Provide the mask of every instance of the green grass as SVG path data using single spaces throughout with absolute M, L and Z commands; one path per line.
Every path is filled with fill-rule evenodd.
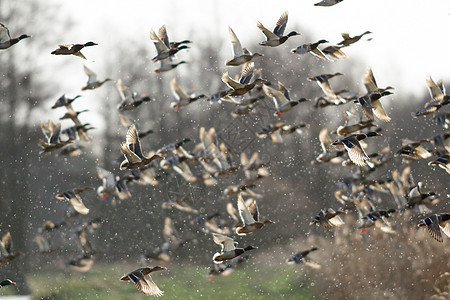
M 310 291 L 306 288 L 307 284 L 306 280 L 302 273 L 302 269 L 287 267 L 254 269 L 250 266 L 237 270 L 229 276 L 218 276 L 212 281 L 206 281 L 207 268 L 168 266 L 168 270 L 154 273 L 153 279 L 164 293 L 164 297 L 170 299 L 272 299 L 276 298 L 293 299 L 311 299 Z M 91 271 L 85 273 L 67 272 L 60 270 L 53 270 L 41 271 L 31 274 L 27 278 L 33 294 L 33 299 L 39 299 L 51 296 L 51 300 L 65 299 L 148 299 L 148 297 L 140 293 L 132 283 L 119 281 L 120 277 L 138 266 L 120 265 L 102 265 L 96 264 Z M 13 288 L 7 292 L 6 288 L 0 290 L 0 296 L 10 294 Z

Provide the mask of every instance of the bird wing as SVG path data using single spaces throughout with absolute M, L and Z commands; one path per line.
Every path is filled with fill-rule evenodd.
M 128 144 L 127 146 L 126 142 L 122 142 L 124 143 L 121 143 L 120 148 L 121 153 L 124 154 L 124 155 L 126 159 L 129 163 L 138 163 L 142 161 L 142 159 L 129 149 Z
M 246 225 L 255 223 L 255 220 L 250 212 L 248 207 L 246 206 L 242 197 L 241 193 L 238 193 L 237 207 L 238 207 L 239 214 L 241 218 L 243 223 Z
M 432 222 L 426 226 L 427 230 L 433 238 L 439 242 L 443 243 L 443 238 L 441 232 L 437 215 L 433 215 L 429 217 L 429 220 Z
M 127 132 L 126 139 L 126 143 L 128 148 L 133 152 L 140 158 L 144 157 L 143 156 L 141 149 L 140 140 L 137 132 L 136 125 L 132 124 Z
M 49 127 L 51 130 L 51 136 L 49 142 L 51 144 L 56 144 L 59 142 L 59 138 L 61 130 L 61 123 L 57 123 L 55 126 L 52 121 Z
M 348 153 L 349 157 L 353 163 L 354 163 L 359 166 L 363 166 L 365 165 L 365 161 L 369 159 L 367 155 L 361 146 L 359 142 L 355 139 L 345 139 L 341 142 L 345 145 L 344 146 Z
M 153 41 L 157 50 L 158 55 L 165 52 L 169 51 L 168 47 L 164 44 L 164 43 L 156 34 L 152 28 L 150 32 L 150 37 Z
M 70 203 L 77 212 L 81 214 L 85 215 L 89 213 L 89 209 L 84 205 L 80 196 L 79 195 L 75 195 L 71 197 L 69 201 Z
M 214 242 L 217 244 L 222 246 L 222 252 L 226 252 L 235 250 L 235 243 L 233 239 L 227 236 L 220 234 L 216 233 L 212 233 Z
M 441 95 L 443 95 L 443 93 L 441 89 L 439 87 L 433 80 L 429 74 L 426 79 L 426 83 L 430 93 L 430 95 L 433 99 Z
M 363 83 L 365 86 L 368 93 L 373 93 L 377 91 L 378 89 L 371 67 L 368 67 L 367 71 L 364 74 L 362 78 Z
M 278 40 L 278 36 L 269 30 L 265 27 L 264 27 L 262 23 L 258 21 L 257 26 L 263 33 L 266 36 L 267 40 Z
M 288 19 L 288 13 L 286 10 L 280 17 L 276 24 L 276 26 L 273 31 L 274 34 L 279 37 L 282 37 L 284 33 Z
M 189 99 L 190 98 L 185 91 L 181 89 L 176 80 L 176 77 L 173 77 L 170 82 L 170 87 L 173 94 L 176 99 L 177 97 L 177 100 Z
M 85 73 L 88 77 L 88 81 L 87 83 L 88 85 L 93 83 L 97 82 L 97 74 L 95 73 L 90 69 L 84 65 L 84 71 Z
M 279 81 L 278 82 L 278 91 L 280 91 L 285 96 L 287 100 L 290 100 L 290 97 L 288 89 Z
M 255 221 L 259 221 L 259 210 L 257 205 L 256 200 L 252 199 L 247 199 L 246 204 L 250 213 Z
M 317 57 L 328 61 L 333 61 L 327 57 L 320 49 L 316 48 L 312 50 L 311 49 L 310 53 Z
M 285 96 L 283 93 L 264 84 L 262 86 L 263 90 L 266 94 L 268 97 L 272 97 L 274 104 L 277 109 L 284 104 L 288 103 L 289 101 Z
M 371 121 L 374 121 L 374 114 L 373 109 L 372 102 L 370 98 L 370 94 L 367 95 L 362 97 L 360 97 L 359 96 L 358 101 L 361 105 L 361 107 L 362 111 L 367 118 Z
M 98 177 L 101 179 L 103 184 L 106 189 L 110 188 L 114 186 L 116 182 L 115 177 L 113 173 L 107 170 L 97 166 L 96 168 Z
M 2 43 L 10 41 L 11 37 L 10 36 L 9 30 L 6 26 L 1 23 L 0 24 L 0 43 Z
M 145 285 L 146 295 L 150 295 L 158 297 L 163 295 L 163 291 L 161 291 L 151 278 L 150 274 L 148 274 L 144 276 Z
M 12 244 L 13 246 L 11 235 L 9 231 L 7 233 L 2 236 L 1 242 L 3 246 L 2 252 L 6 251 L 5 256 L 6 256 L 12 253 Z
M 377 100 L 372 101 L 373 114 L 379 119 L 385 122 L 389 122 L 391 119 L 387 114 L 384 109 L 379 99 Z
M 167 48 L 170 48 L 170 44 L 167 32 L 166 27 L 165 25 L 162 25 L 158 32 L 158 35 L 161 40 Z
M 254 62 L 249 62 L 242 65 L 241 77 L 240 75 L 239 83 L 244 84 L 249 84 L 252 77 L 253 77 L 254 67 Z
M 222 73 L 221 78 L 224 83 L 232 89 L 234 90 L 241 89 L 245 87 L 246 86 L 234 80 L 228 75 L 228 71 L 226 71 Z
M 131 92 L 128 87 L 124 85 L 122 80 L 120 77 L 116 82 L 116 87 L 122 100 L 123 101 L 124 101 L 131 98 L 132 96 Z
M 229 33 L 230 39 L 232 44 L 233 54 L 235 58 L 244 55 L 243 49 L 239 40 L 235 34 L 231 27 L 229 27 Z
M 328 134 L 328 129 L 326 128 L 322 128 L 319 134 L 319 141 L 320 141 L 323 152 L 327 152 L 332 149 L 332 142 Z
M 318 76 L 317 78 L 317 82 L 319 86 L 327 97 L 333 99 L 337 98 L 336 94 L 332 88 L 331 87 L 328 80 L 325 76 Z

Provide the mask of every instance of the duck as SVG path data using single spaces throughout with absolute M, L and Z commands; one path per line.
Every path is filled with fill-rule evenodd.
M 9 30 L 4 24 L 0 23 L 0 50 L 4 50 L 9 48 L 24 39 L 32 37 L 26 34 L 23 34 L 18 37 L 14 38 L 11 38 Z
M 233 55 L 233 59 L 229 60 L 226 60 L 225 64 L 228 66 L 238 66 L 251 60 L 254 58 L 258 57 L 263 56 L 262 54 L 258 53 L 250 53 L 246 48 L 242 48 L 241 44 L 239 40 L 234 32 L 231 27 L 228 27 L 229 31 L 229 34 L 232 45 Z
M 215 264 L 217 263 L 212 264 L 211 268 L 206 276 L 206 280 L 209 281 L 213 281 L 217 275 L 227 276 L 233 273 L 236 266 L 246 261 L 249 257 L 249 255 L 245 255 L 247 256 L 239 256 L 225 262 L 221 264 Z
M 310 43 L 301 45 L 296 48 L 293 49 L 289 52 L 296 54 L 303 55 L 307 53 L 310 53 L 315 56 L 321 59 L 329 61 L 333 61 L 327 57 L 318 47 L 320 44 L 324 43 L 328 43 L 328 41 L 323 39 L 314 43 Z
M 430 95 L 432 99 L 427 102 L 424 106 L 424 108 L 415 113 L 413 116 L 417 117 L 426 115 L 431 114 L 435 112 L 443 106 L 450 103 L 450 95 L 447 95 L 445 88 L 440 86 L 434 82 L 429 74 L 426 78 L 426 82 Z
M 244 248 L 236 248 L 236 242 L 231 238 L 227 236 L 220 234 L 216 233 L 212 233 L 213 238 L 214 242 L 222 247 L 221 251 L 214 254 L 213 258 L 213 262 L 217 264 L 223 263 L 225 261 L 233 259 L 243 254 L 248 251 L 253 250 L 258 248 L 253 246 L 248 246 Z
M 337 44 L 344 47 L 346 47 L 359 41 L 364 35 L 370 34 L 373 32 L 367 31 L 363 32 L 365 33 L 351 37 L 350 37 L 349 33 L 342 33 L 341 35 L 343 39 L 342 41 Z
M 319 133 L 319 139 L 322 150 L 322 153 L 317 156 L 313 162 L 313 164 L 325 163 L 329 162 L 334 163 L 342 163 L 343 159 L 342 157 L 345 153 L 345 151 L 339 150 L 335 150 L 332 146 L 332 142 L 329 136 L 327 128 L 322 128 Z
M 429 166 L 437 166 L 443 169 L 449 174 L 450 174 L 450 155 L 448 154 L 440 154 L 438 158 L 428 163 Z
M 431 236 L 438 242 L 443 243 L 442 232 L 450 238 L 450 213 L 438 213 L 429 216 L 419 221 L 417 227 L 425 227 Z
M 92 190 L 94 189 L 91 187 L 85 187 L 83 188 L 76 188 L 56 195 L 56 199 L 65 200 L 69 201 L 69 202 L 78 213 L 85 215 L 89 213 L 89 209 L 85 206 L 79 194 L 85 191 Z
M 116 80 L 116 87 L 118 91 L 121 98 L 121 103 L 118 104 L 117 108 L 119 112 L 122 112 L 132 110 L 136 108 L 142 104 L 146 102 L 155 101 L 152 98 L 144 94 L 138 95 L 134 92 L 131 92 L 129 88 L 123 84 L 123 82 L 121 78 L 120 78 Z
M 237 204 L 239 215 L 240 215 L 241 223 L 237 225 L 235 230 L 237 234 L 242 236 L 256 231 L 267 225 L 275 223 L 273 221 L 267 220 L 263 221 L 263 222 L 259 220 L 259 212 L 256 201 L 254 200 L 247 206 L 244 201 L 241 193 L 238 193 L 238 197 Z
M 111 172 L 107 170 L 97 166 L 96 168 L 98 177 L 102 180 L 102 185 L 97 188 L 97 193 L 100 198 L 110 204 L 113 203 L 115 197 L 117 197 L 121 200 L 127 199 L 131 197 L 131 194 L 128 189 L 127 184 L 129 178 L 128 173 L 121 177 L 116 176 Z
M 59 107 L 66 106 L 67 106 L 77 99 L 81 97 L 81 95 L 78 95 L 72 98 L 67 97 L 64 93 L 61 97 L 59 97 L 51 108 L 51 109 L 55 109 Z
M 186 196 L 178 198 L 174 201 L 163 202 L 161 206 L 162 206 L 163 209 L 168 209 L 175 208 L 181 211 L 194 214 L 199 214 L 199 211 L 195 209 L 187 203 L 188 201 L 192 203 L 192 198 Z
M 447 113 L 440 113 L 435 115 L 434 118 L 434 119 L 439 126 L 443 126 L 446 130 L 447 129 L 450 127 L 450 112 L 445 112 Z
M 228 96 L 241 96 L 247 93 L 253 89 L 257 84 L 262 83 L 267 81 L 260 78 L 255 79 L 254 81 L 250 83 L 251 78 L 252 80 L 254 69 L 254 62 L 249 62 L 245 64 L 244 63 L 239 81 L 234 80 L 228 75 L 228 71 L 223 72 L 221 76 L 222 81 L 229 87 L 232 89 L 228 91 Z
M 290 100 L 289 92 L 279 80 L 278 83 L 278 91 L 264 84 L 263 85 L 263 90 L 268 97 L 272 97 L 275 105 L 276 111 L 273 116 L 280 117 L 284 113 L 290 110 L 295 106 L 303 102 L 310 101 L 310 99 L 304 98 L 297 100 Z
M 368 227 L 369 228 L 375 226 L 379 228 L 384 232 L 388 233 L 393 234 L 395 233 L 387 219 L 388 218 L 390 214 L 394 213 L 397 211 L 394 209 L 390 209 L 386 210 L 380 210 L 372 211 L 367 214 L 361 219 L 363 223 L 362 224 L 362 225 L 357 228 L 362 230 L 360 231 L 362 232 L 366 232 Z
M 170 87 L 173 94 L 177 101 L 171 103 L 171 107 L 175 109 L 177 111 L 182 107 L 184 107 L 197 100 L 206 97 L 203 93 L 197 96 L 191 96 L 186 93 L 178 84 L 176 78 L 177 77 L 173 77 L 170 82 Z
M 363 73 L 362 81 L 366 89 L 368 94 L 375 93 L 381 94 L 383 93 L 394 88 L 390 86 L 388 86 L 384 88 L 380 88 L 378 87 L 371 67 L 369 66 L 364 74 Z
M 86 109 L 85 110 L 77 111 L 70 110 L 67 112 L 61 117 L 58 119 L 61 120 L 69 119 L 73 120 L 78 117 L 79 114 L 90 111 Z
M 312 247 L 311 249 L 307 250 L 301 251 L 293 255 L 286 260 L 287 264 L 301 264 L 305 263 L 305 265 L 309 266 L 315 269 L 320 269 L 321 267 L 320 265 L 312 260 L 308 257 L 307 257 L 311 252 L 316 251 L 319 249 L 316 247 Z
M 24 256 L 24 253 L 20 252 L 13 252 L 13 247 L 12 238 L 10 232 L 8 231 L 3 235 L 1 240 L 0 243 L 0 267 L 6 263 L 20 257 Z
M 161 291 L 155 283 L 150 275 L 153 272 L 167 270 L 167 267 L 157 266 L 154 267 L 146 267 L 137 269 L 121 277 L 120 280 L 125 281 L 132 281 L 140 292 L 144 294 L 153 296 L 158 297 L 162 296 L 165 292 Z
M 120 149 L 125 158 L 122 162 L 120 166 L 120 170 L 134 169 L 142 167 L 147 165 L 156 159 L 165 159 L 161 155 L 155 154 L 150 157 L 144 156 L 141 150 L 140 140 L 138 136 L 137 130 L 135 124 L 132 124 L 128 130 L 126 137 L 126 141 L 121 143 Z
M 369 121 L 375 121 L 375 116 L 379 119 L 384 122 L 390 122 L 391 118 L 387 114 L 382 105 L 379 98 L 393 94 L 389 91 L 385 91 L 381 93 L 369 93 L 363 96 L 358 98 L 357 101 L 361 106 L 362 111 Z
M 87 84 L 83 87 L 80 89 L 83 91 L 90 89 L 95 89 L 100 87 L 106 82 L 112 80 L 109 78 L 107 78 L 102 81 L 98 81 L 97 78 L 97 74 L 84 65 L 84 71 L 88 78 Z
M 169 59 L 163 59 L 165 60 L 160 60 L 160 68 L 154 70 L 154 72 L 159 74 L 160 73 L 169 71 L 179 66 L 179 65 L 187 63 L 187 62 L 183 60 L 177 63 L 171 63 Z
M 322 6 L 327 7 L 335 5 L 343 1 L 344 0 L 323 0 L 319 2 L 314 4 L 314 6 Z
M 84 44 L 73 44 L 59 45 L 59 48 L 51 52 L 51 54 L 56 55 L 73 55 L 77 56 L 86 60 L 86 57 L 79 51 L 86 47 L 98 45 L 97 43 L 92 42 L 88 42 Z
M 89 253 L 86 253 L 78 257 L 67 262 L 67 264 L 66 264 L 68 268 L 78 272 L 87 272 L 92 269 L 93 263 L 94 265 L 94 259 L 93 254 Z
M 414 208 L 421 212 L 426 212 L 430 210 L 425 206 L 426 203 L 433 204 L 439 202 L 438 196 L 435 192 L 431 192 L 423 193 L 421 191 L 423 184 L 422 182 L 418 182 L 417 186 L 413 186 L 405 197 L 407 202 L 403 208 L 408 209 Z
M 288 13 L 286 10 L 280 17 L 276 24 L 276 26 L 273 31 L 273 32 L 269 30 L 260 22 L 257 23 L 257 27 L 261 30 L 266 37 L 267 40 L 258 44 L 264 46 L 276 47 L 286 42 L 289 38 L 293 36 L 300 35 L 300 33 L 293 31 L 289 32 L 286 36 L 283 35 L 285 30 L 288 19 Z
M 330 45 L 321 50 L 325 55 L 325 56 L 329 56 L 336 59 L 347 59 L 347 55 L 341 50 L 342 46 L 338 46 Z
M 326 97 L 324 100 L 329 101 L 331 101 L 332 104 L 337 105 L 347 103 L 347 100 L 340 96 L 339 94 L 346 91 L 346 90 L 341 91 L 339 92 L 335 92 L 332 88 L 329 82 L 329 79 L 334 78 L 332 77 L 343 75 L 342 73 L 338 72 L 337 73 L 331 74 L 323 74 L 312 77 L 307 78 L 308 81 L 315 81 L 319 86 L 322 90 Z
M 168 42 L 168 38 L 166 28 L 164 24 L 160 29 L 159 32 L 159 36 L 155 33 L 153 29 L 150 32 L 150 37 L 153 41 L 157 50 L 158 55 L 151 59 L 154 63 L 161 60 L 167 59 L 173 56 L 178 52 L 181 50 L 190 48 L 186 45 L 179 45 L 178 47 L 174 48 L 170 48 L 170 44 L 166 44 L 164 41 Z
M 40 121 L 40 126 L 43 133 L 46 139 L 39 139 L 38 144 L 42 149 L 39 154 L 44 154 L 58 150 L 71 143 L 74 141 L 70 139 L 66 141 L 61 141 L 60 137 L 61 131 L 61 123 L 54 124 L 50 119 L 47 124 Z
M 432 155 L 429 151 L 425 149 L 422 145 L 430 142 L 428 139 L 424 139 L 416 142 L 412 141 L 406 140 L 403 141 L 403 146 L 397 151 L 395 155 L 397 156 L 401 156 L 406 157 L 409 159 L 414 160 L 425 159 L 431 157 Z
M 0 282 L 0 288 L 10 285 L 16 285 L 16 283 L 9 279 L 6 279 Z
M 367 154 L 361 146 L 362 145 L 358 142 L 368 137 L 381 136 L 381 134 L 377 132 L 370 132 L 364 133 L 354 134 L 341 138 L 333 142 L 332 145 L 343 145 L 347 151 L 349 157 L 353 163 L 359 166 L 364 166 L 369 158 Z
M 321 209 L 321 211 L 315 216 L 314 220 L 310 222 L 310 226 L 313 225 L 321 226 L 327 228 L 332 228 L 333 226 L 337 226 L 337 227 L 341 226 L 345 224 L 343 220 L 338 215 L 345 214 L 347 213 L 343 210 L 334 211 L 332 208 L 330 208 L 326 210 Z

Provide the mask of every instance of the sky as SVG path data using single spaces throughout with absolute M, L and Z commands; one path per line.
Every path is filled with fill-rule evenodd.
M 450 45 L 448 34 L 450 27 L 450 1 L 446 0 L 423 1 L 419 0 L 378 0 L 374 1 L 354 0 L 346 0 L 332 7 L 315 7 L 315 0 L 279 1 L 230 1 L 173 0 L 157 1 L 131 0 L 127 1 L 109 0 L 106 7 L 105 1 L 90 0 L 66 1 L 51 0 L 59 5 L 58 13 L 61 18 L 70 18 L 73 22 L 72 30 L 64 31 L 64 36 L 55 35 L 49 39 L 49 47 L 43 52 L 55 50 L 57 44 L 95 41 L 100 45 L 83 50 L 89 61 L 81 61 L 74 58 L 70 60 L 61 69 L 61 61 L 48 54 L 46 63 L 55 64 L 51 70 L 57 69 L 55 76 L 68 79 L 62 81 L 56 94 L 67 93 L 72 96 L 79 93 L 79 88 L 87 81 L 82 69 L 83 62 L 95 71 L 104 69 L 102 65 L 103 56 L 120 42 L 130 39 L 135 43 L 148 46 L 149 57 L 156 56 L 156 51 L 149 38 L 150 29 L 157 31 L 162 24 L 166 24 L 170 39 L 175 40 L 191 39 L 194 43 L 190 51 L 195 52 L 195 43 L 213 43 L 217 39 L 221 39 L 225 42 L 217 46 L 217 50 L 225 58 L 231 58 L 231 46 L 228 35 L 228 26 L 232 27 L 243 45 L 255 53 L 262 47 L 252 41 L 264 41 L 264 36 L 256 26 L 258 20 L 271 30 L 282 13 L 288 10 L 289 16 L 286 32 L 293 30 L 306 33 L 314 40 L 308 40 L 303 36 L 293 38 L 300 44 L 325 39 L 335 44 L 341 41 L 341 32 L 349 32 L 352 36 L 371 30 L 371 42 L 361 41 L 345 49 L 349 61 L 354 64 L 354 73 L 362 75 L 369 65 L 372 68 L 379 86 L 395 86 L 395 94 L 400 96 L 423 95 L 426 87 L 425 79 L 428 74 L 436 81 L 440 79 L 450 79 L 448 57 L 445 53 Z M 347 62 L 337 61 L 330 64 L 330 71 L 337 72 Z M 272 50 L 290 55 L 289 50 L 279 47 Z M 105 74 L 98 72 L 99 77 L 118 77 L 118 74 Z

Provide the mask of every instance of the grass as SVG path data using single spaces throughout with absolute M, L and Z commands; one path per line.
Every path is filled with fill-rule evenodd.
M 311 296 L 302 273 L 302 269 L 286 267 L 255 269 L 249 266 L 237 270 L 229 276 L 218 276 L 212 281 L 206 281 L 206 275 L 209 269 L 205 268 L 169 266 L 167 271 L 155 273 L 153 279 L 164 293 L 164 298 L 173 299 L 271 299 L 277 298 L 292 299 L 310 299 Z M 50 270 L 30 274 L 27 278 L 33 293 L 33 299 L 128 299 L 148 299 L 148 297 L 142 294 L 130 282 L 121 282 L 118 278 L 134 268 L 127 265 L 104 265 L 97 264 L 87 273 L 78 273 Z M 1 289 L 0 297 L 14 290 Z

